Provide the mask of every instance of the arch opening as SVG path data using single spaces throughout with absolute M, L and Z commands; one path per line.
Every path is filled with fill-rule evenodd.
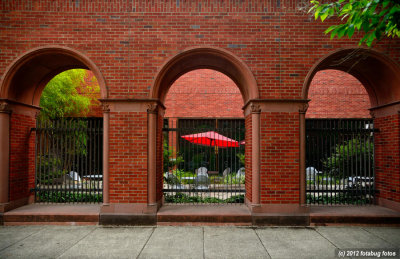
M 158 100 L 167 106 L 166 112 L 168 115 L 168 102 L 166 102 L 167 95 L 172 85 L 188 74 L 203 70 L 208 70 L 220 74 L 231 82 L 236 90 L 235 96 L 239 97 L 235 106 L 240 109 L 250 101 L 259 98 L 259 94 L 256 81 L 250 70 L 240 59 L 230 52 L 218 48 L 200 47 L 186 50 L 169 59 L 162 67 L 158 73 L 153 83 L 150 93 L 150 98 Z M 207 181 L 207 186 L 198 186 L 194 183 L 195 188 L 202 188 L 207 189 L 206 193 L 217 185 L 224 184 L 228 177 L 241 186 L 237 191 L 238 197 L 231 197 L 232 201 L 225 197 L 229 203 L 237 198 L 243 203 L 245 199 L 244 193 L 251 190 L 250 183 L 244 183 L 245 174 L 244 163 L 248 164 L 251 160 L 251 156 L 248 148 L 246 150 L 247 153 L 246 162 L 244 161 L 245 133 L 244 129 L 251 124 L 251 115 L 247 115 L 246 123 L 242 111 L 239 119 L 236 114 L 226 115 L 230 119 L 212 117 L 208 114 L 201 119 L 196 115 L 190 113 L 184 117 L 189 117 L 193 120 L 199 119 L 203 125 L 197 125 L 207 132 L 213 132 L 211 137 L 215 137 L 217 133 L 229 138 L 230 144 L 237 143 L 237 147 L 220 147 L 216 146 L 210 147 L 208 151 L 213 150 L 212 155 L 207 156 L 206 163 L 209 168 L 207 169 L 211 174 Z M 187 142 L 186 147 L 193 145 L 185 140 L 181 140 L 182 134 L 178 134 L 174 137 L 169 133 L 165 133 L 164 138 L 176 138 L 166 144 L 168 149 L 168 144 L 175 144 L 179 142 Z M 164 173 L 160 173 L 158 169 L 157 177 L 157 200 L 161 200 L 163 195 L 161 189 Z M 196 181 L 199 168 L 204 167 L 199 164 L 196 166 L 194 161 L 192 165 L 184 169 L 193 171 L 191 176 L 183 176 L 183 178 L 192 178 Z M 162 133 L 160 130 L 157 140 L 157 152 L 165 152 L 165 144 L 162 143 Z M 158 124 L 163 124 L 165 128 L 171 127 L 170 122 L 165 122 L 163 115 L 159 115 L 158 120 Z M 224 125 L 228 127 L 238 127 L 242 129 L 235 132 L 232 129 L 227 131 L 221 130 L 217 125 Z M 242 148 L 242 170 L 240 167 L 240 158 L 231 150 Z M 198 134 L 202 129 L 192 129 L 192 132 L 187 132 L 182 135 Z M 224 157 L 228 157 L 230 152 L 231 161 L 231 165 L 225 163 L 230 161 L 218 161 Z M 181 149 L 180 145 L 175 146 L 170 153 L 177 156 L 177 150 Z M 187 121 L 180 124 L 190 125 L 196 128 L 195 121 Z M 246 139 L 251 142 L 251 134 L 246 133 Z M 199 151 L 201 145 L 197 145 L 197 150 L 194 145 L 191 149 Z M 164 167 L 160 164 L 161 160 L 157 159 L 158 168 Z M 250 172 L 247 173 L 246 178 L 250 176 Z M 235 172 L 241 169 L 241 173 Z M 179 160 L 176 156 L 174 161 Z M 160 153 L 156 157 L 161 157 Z M 182 179 L 181 175 L 177 178 Z M 184 183 L 179 182 L 180 186 Z M 177 168 L 171 168 L 176 171 Z M 227 149 L 231 149 L 228 153 Z
M 0 98 L 16 101 L 20 103 L 36 106 L 39 106 L 40 98 L 42 91 L 47 84 L 53 77 L 62 72 L 71 69 L 86 69 L 92 71 L 99 83 L 100 89 L 100 94 L 102 98 L 107 98 L 107 90 L 104 79 L 96 65 L 87 57 L 82 53 L 66 47 L 51 46 L 36 49 L 26 52 L 19 57 L 8 67 L 1 83 Z
M 395 62 L 381 53 L 368 49 L 341 49 L 326 56 L 318 61 L 309 72 L 304 83 L 302 93 L 303 98 L 311 99 L 310 105 L 305 117 L 305 135 L 303 135 L 304 145 L 302 149 L 305 155 L 301 162 L 302 174 L 305 174 L 304 180 L 306 188 L 303 199 L 311 204 L 355 204 L 360 205 L 378 203 L 394 206 L 400 201 L 400 197 L 390 192 L 399 176 L 396 167 L 399 162 L 398 155 L 400 151 L 399 139 L 394 136 L 400 132 L 398 108 L 400 103 L 400 68 Z M 334 81 L 340 81 L 340 73 L 350 75 L 358 80 L 352 82 L 365 89 L 364 97 L 360 98 L 362 89 L 356 90 L 350 86 L 338 85 L 329 85 L 329 80 L 322 82 L 333 91 L 326 90 L 325 95 L 316 95 L 312 88 L 315 84 L 314 80 L 330 71 L 334 71 Z M 383 166 L 389 159 L 393 162 L 388 166 Z M 326 111 L 318 114 L 318 108 Z M 320 194 L 325 185 L 325 194 Z M 325 100 L 314 101 L 318 97 Z M 362 195 L 354 193 L 359 190 Z M 356 93 L 360 96 L 350 96 Z
M 61 181 L 65 180 L 68 173 L 75 170 L 60 165 L 56 175 L 50 174 L 43 178 L 44 184 L 40 187 L 35 183 L 39 173 L 43 175 L 44 168 L 51 162 L 43 163 L 44 167 L 37 164 L 38 160 L 44 162 L 44 158 L 49 159 L 48 152 L 52 151 L 55 158 L 52 163 L 60 164 L 61 158 L 65 158 L 71 153 L 56 154 L 56 147 L 49 148 L 50 144 L 54 144 L 58 147 L 67 142 L 70 148 L 78 141 L 72 141 L 73 137 L 69 136 L 64 136 L 50 143 L 50 139 L 68 130 L 62 129 L 56 130 L 53 135 L 44 137 L 39 142 L 37 137 L 46 135 L 46 130 L 37 127 L 37 117 L 40 111 L 40 99 L 47 84 L 57 75 L 71 69 L 85 69 L 90 71 L 97 80 L 100 92 L 95 99 L 108 97 L 104 79 L 96 65 L 85 55 L 68 47 L 48 46 L 31 50 L 19 56 L 7 69 L 0 83 L 0 99 L 6 109 L 1 115 L 1 123 L 0 134 L 2 138 L 1 147 L 3 155 L 0 162 L 1 189 L 0 198 L 1 202 L 10 202 L 11 206 L 20 206 L 34 201 L 35 192 L 39 188 L 49 185 L 50 179 L 59 189 L 63 189 Z M 83 155 L 78 159 L 82 160 L 86 152 L 82 149 L 94 148 L 92 139 L 83 137 L 88 131 L 77 137 L 83 139 L 80 146 L 81 150 L 74 152 Z M 40 125 L 52 128 L 71 125 L 75 123 L 51 121 Z M 100 107 L 97 112 L 101 120 L 96 123 L 97 127 L 103 127 L 102 118 L 103 114 Z M 96 145 L 100 150 L 96 156 L 101 158 L 101 153 L 106 146 Z M 87 122 L 84 128 L 91 127 L 93 123 Z M 102 142 L 104 137 L 98 135 L 96 139 Z M 59 148 L 58 151 L 65 151 L 69 147 Z M 38 147 L 42 149 L 42 156 L 38 152 Z M 100 160 L 97 166 L 103 168 Z M 52 199 L 50 202 L 59 202 Z M 78 111 L 75 116 L 80 116 Z M 97 106 L 101 105 L 97 101 Z M 40 147 L 40 143 L 45 145 Z M 79 183 L 71 186 L 79 185 Z
M 164 64 L 155 79 L 150 92 L 150 98 L 157 99 L 164 103 L 169 89 L 174 82 L 182 75 L 190 71 L 198 69 L 212 69 L 220 72 L 228 76 L 238 87 L 242 95 L 244 103 L 246 103 L 252 99 L 258 99 L 259 95 L 256 81 L 249 68 L 237 57 L 233 54 L 225 50 L 218 48 L 199 47 L 186 50 L 173 57 Z
M 245 163 L 244 159 L 245 147 L 245 122 L 242 109 L 243 105 L 242 96 L 236 84 L 227 76 L 215 70 L 207 69 L 197 69 L 189 72 L 178 78 L 172 85 L 165 100 L 166 109 L 163 124 L 163 169 L 165 173 L 163 187 L 165 203 L 243 203 L 245 195 Z M 176 188 L 186 191 L 183 193 L 173 193 Z M 221 191 L 221 186 L 225 186 L 225 190 Z
M 348 73 L 358 79 L 365 88 L 368 93 L 372 107 L 379 106 L 395 102 L 400 100 L 400 89 L 397 84 L 400 80 L 400 68 L 394 61 L 380 53 L 373 50 L 360 48 L 356 49 L 348 48 L 350 49 L 342 49 L 329 54 L 318 61 L 309 72 L 303 85 L 302 96 L 304 99 L 308 99 L 308 94 L 311 82 L 318 71 L 329 69 L 339 70 Z

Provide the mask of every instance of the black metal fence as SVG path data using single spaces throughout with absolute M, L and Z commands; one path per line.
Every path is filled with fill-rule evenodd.
M 335 204 L 351 204 L 356 205 L 373 204 L 375 191 L 374 184 L 375 175 L 374 172 L 374 132 L 372 119 L 306 119 L 306 199 L 308 204 L 334 205 Z
M 164 131 L 163 141 L 164 183 L 163 188 L 165 203 L 194 203 L 198 204 L 203 203 L 218 203 L 222 204 L 227 203 L 243 203 L 245 191 L 244 147 L 245 128 L 243 119 L 183 119 L 169 118 L 164 120 L 163 133 Z
M 35 202 L 58 203 L 71 203 L 75 202 L 94 203 L 102 202 L 102 163 L 103 141 L 103 118 L 62 118 L 55 120 L 38 120 L 36 129 L 36 161 L 35 184 Z

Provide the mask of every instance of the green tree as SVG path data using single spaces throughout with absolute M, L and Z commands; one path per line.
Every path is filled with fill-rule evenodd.
M 63 72 L 54 77 L 46 86 L 43 91 L 40 101 L 40 105 L 42 109 L 40 117 L 52 119 L 63 117 L 83 117 L 89 112 L 90 106 L 97 102 L 97 96 L 100 90 L 96 78 L 90 72 L 84 69 L 71 69 Z
M 325 31 L 326 34 L 330 33 L 331 39 L 335 37 L 340 38 L 344 36 L 351 38 L 356 31 L 360 31 L 364 33 L 364 35 L 359 42 L 359 46 L 363 43 L 370 47 L 375 40 L 381 40 L 383 36 L 400 38 L 400 0 L 346 0 L 328 1 L 328 3 L 320 3 L 320 1 L 314 0 L 310 1 L 310 2 L 312 7 L 308 11 L 313 13 L 316 20 L 319 18 L 322 22 L 326 19 L 332 17 L 337 17 L 341 18 L 342 23 L 331 26 Z

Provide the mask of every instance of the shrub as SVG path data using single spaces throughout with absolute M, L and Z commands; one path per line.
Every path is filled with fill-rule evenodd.
M 374 144 L 369 140 L 361 140 L 358 138 L 354 138 L 339 144 L 335 148 L 335 152 L 329 157 L 322 162 L 326 172 L 337 177 L 342 178 L 345 176 L 349 176 L 354 175 L 355 172 L 358 172 L 362 174 L 365 172 L 373 172 L 373 152 Z
M 38 194 L 37 198 L 38 202 L 62 203 L 84 202 L 91 203 L 89 202 L 97 203 L 102 202 L 103 199 L 102 194 L 93 194 L 74 192 L 65 192 L 57 191 L 59 192 L 47 191 L 40 191 Z
M 174 195 L 165 195 L 165 202 L 170 203 L 244 203 L 244 196 L 243 194 L 239 195 L 236 195 L 226 199 L 221 199 L 213 197 L 205 197 L 203 198 L 199 196 L 189 196 L 185 194 L 181 193 L 177 193 Z
M 245 184 L 245 176 L 243 175 L 237 176 L 236 173 L 234 173 L 227 175 L 224 179 L 224 183 L 227 184 Z

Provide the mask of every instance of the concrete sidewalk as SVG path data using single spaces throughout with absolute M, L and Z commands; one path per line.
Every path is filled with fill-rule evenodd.
M 149 227 L 113 227 L 91 226 L 39 226 L 6 226 L 0 227 L 0 258 L 297 258 L 335 258 L 335 248 L 372 249 L 400 248 L 400 228 L 378 227 L 264 227 L 257 228 L 249 227 L 169 227 L 165 226 Z

